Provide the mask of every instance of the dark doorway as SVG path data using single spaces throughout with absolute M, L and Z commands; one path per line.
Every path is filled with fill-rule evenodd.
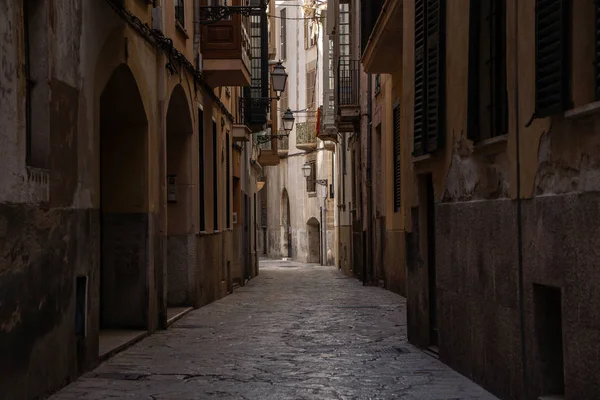
M 320 263 L 320 250 L 321 245 L 320 238 L 320 224 L 318 220 L 314 218 L 309 219 L 307 223 L 308 241 L 308 263 Z
M 540 285 L 534 285 L 535 331 L 540 377 L 540 395 L 546 396 L 551 395 L 564 395 L 565 391 L 564 378 L 563 349 L 561 294 L 560 288 Z
M 148 155 L 147 119 L 142 100 L 134 77 L 128 66 L 123 64 L 116 68 L 100 97 L 100 237 L 101 243 L 100 266 L 100 329 L 147 329 L 148 309 L 147 277 L 148 271 Z
M 437 351 L 438 339 L 437 297 L 436 272 L 435 245 L 435 205 L 433 181 L 431 174 L 424 174 L 419 177 L 419 225 L 425 228 L 420 232 L 420 251 L 424 258 L 427 266 L 428 298 L 429 345 L 433 351 Z
M 292 239 L 291 224 L 290 203 L 288 193 L 286 189 L 284 189 L 282 194 L 281 205 L 281 230 L 282 252 L 282 256 L 288 258 L 292 257 Z

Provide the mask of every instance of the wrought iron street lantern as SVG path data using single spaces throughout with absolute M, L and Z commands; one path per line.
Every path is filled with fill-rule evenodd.
M 288 76 L 287 71 L 280 60 L 275 66 L 271 74 L 271 84 L 273 89 L 277 95 L 277 100 L 279 100 L 282 92 L 284 92 L 286 87 Z
M 295 119 L 293 114 L 291 110 L 288 108 L 285 112 L 282 117 L 282 123 L 284 131 L 285 131 L 289 134 L 292 130 L 294 125 Z

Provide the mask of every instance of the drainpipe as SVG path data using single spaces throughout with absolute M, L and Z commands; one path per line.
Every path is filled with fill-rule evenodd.
M 372 192 L 372 95 L 372 76 L 369 72 L 367 76 L 368 79 L 367 86 L 368 93 L 367 98 L 367 151 L 366 179 L 367 197 L 367 216 L 368 220 L 367 237 L 367 260 L 369 263 L 369 276 L 371 283 L 373 280 L 374 271 L 373 258 L 373 239 Z
M 526 347 L 525 318 L 524 299 L 524 283 L 523 279 L 524 275 L 523 266 L 523 230 L 522 211 L 521 188 L 520 140 L 520 134 L 519 127 L 520 123 L 519 114 L 519 64 L 518 60 L 519 48 L 519 17 L 518 2 L 515 2 L 515 8 L 514 13 L 515 17 L 514 56 L 514 74 L 515 94 L 514 98 L 515 116 L 515 137 L 516 143 L 515 147 L 516 163 L 516 185 L 517 207 L 517 225 L 518 257 L 518 279 L 519 301 L 520 329 L 522 372 L 523 386 L 526 398 L 528 394 L 527 360 Z

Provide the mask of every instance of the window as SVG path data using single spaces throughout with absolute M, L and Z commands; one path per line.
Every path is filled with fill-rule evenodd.
M 185 27 L 185 15 L 184 0 L 175 0 L 175 17 L 176 21 L 180 23 L 182 27 Z
M 535 43 L 536 43 L 535 64 L 536 75 L 535 84 L 535 117 L 540 118 L 549 116 L 563 111 L 569 108 L 571 103 L 570 92 L 570 30 L 571 2 L 566 0 L 536 0 Z
M 213 136 L 212 140 L 213 148 L 213 197 L 214 227 L 214 231 L 219 231 L 219 220 L 218 197 L 219 186 L 218 183 L 218 144 L 217 125 L 215 121 L 212 122 Z
M 25 64 L 26 108 L 26 161 L 27 165 L 38 168 L 48 168 L 50 148 L 49 113 L 50 93 L 48 81 L 48 59 L 47 55 L 48 47 L 47 20 L 47 2 L 39 0 L 23 1 L 23 19 Z
M 308 179 L 307 180 L 307 192 L 310 193 L 315 193 L 316 191 L 316 161 L 308 161 L 309 166 L 310 164 L 311 170 L 310 175 Z
M 231 211 L 230 209 L 231 205 L 231 201 L 230 197 L 231 195 L 231 191 L 230 162 L 230 145 L 229 132 L 227 132 L 226 139 L 226 217 L 227 229 L 231 228 Z
M 199 224 L 199 228 L 201 232 L 206 231 L 205 198 L 205 162 L 204 129 L 203 112 L 200 108 L 198 111 L 198 127 L 199 165 L 199 217 L 200 219 Z
M 376 74 L 375 77 L 375 83 L 374 94 L 377 96 L 381 91 L 381 76 L 380 74 Z
M 445 94 L 444 66 L 445 62 L 445 0 L 415 0 L 415 32 L 414 113 L 414 144 L 413 155 L 418 156 L 435 151 L 443 146 L 444 136 L 444 111 L 443 106 Z
M 315 22 L 309 14 L 306 14 L 304 18 L 304 37 L 305 49 L 312 48 L 316 43 L 316 26 Z
M 393 112 L 393 180 L 394 212 L 399 212 L 401 205 L 401 163 L 400 165 L 401 157 L 401 145 L 400 122 L 400 106 L 398 102 L 394 107 Z
M 468 137 L 472 140 L 484 140 L 507 133 L 508 129 L 508 102 L 506 82 L 506 2 L 502 0 L 481 0 L 471 3 L 470 18 L 469 69 Z
M 286 14 L 287 12 L 285 8 L 280 11 L 280 22 L 281 26 L 280 35 L 281 51 L 280 49 L 281 55 L 281 59 L 284 60 L 287 58 L 287 23 Z
M 306 72 L 306 108 L 310 110 L 315 109 L 315 96 L 316 74 L 316 69 L 312 69 Z

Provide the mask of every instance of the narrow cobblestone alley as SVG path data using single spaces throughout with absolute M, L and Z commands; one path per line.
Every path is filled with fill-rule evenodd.
M 495 399 L 491 395 L 461 375 L 407 343 L 404 298 L 377 287 L 363 287 L 359 281 L 342 275 L 334 268 L 270 260 L 262 261 L 260 276 L 222 300 L 192 312 L 177 322 L 168 330 L 159 332 L 112 358 L 53 396 L 52 400 L 87 399 L 274 399 Z

